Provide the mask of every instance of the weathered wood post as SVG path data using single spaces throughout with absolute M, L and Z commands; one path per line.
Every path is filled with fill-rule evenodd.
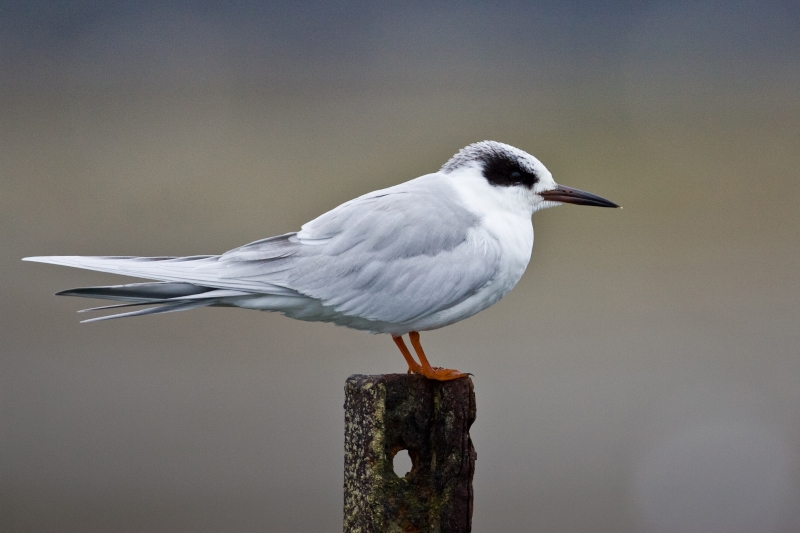
M 477 414 L 472 379 L 464 378 L 443 382 L 429 380 L 419 375 L 392 374 L 372 376 L 354 375 L 346 380 L 345 421 L 344 533 L 466 533 L 471 531 L 473 494 L 472 485 L 476 456 L 469 434 L 469 429 Z M 394 473 L 393 460 L 396 453 L 404 449 L 408 451 L 413 467 L 404 478 L 400 478 Z

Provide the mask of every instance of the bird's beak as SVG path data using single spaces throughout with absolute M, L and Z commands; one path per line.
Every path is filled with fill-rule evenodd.
M 581 190 L 560 185 L 553 189 L 539 193 L 541 197 L 548 201 L 563 203 L 568 203 L 580 205 L 595 206 L 613 208 L 619 208 L 620 206 L 608 200 L 596 195 Z

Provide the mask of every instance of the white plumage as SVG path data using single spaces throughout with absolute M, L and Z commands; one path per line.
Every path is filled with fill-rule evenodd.
M 487 141 L 464 148 L 435 173 L 362 196 L 341 205 L 302 226 L 301 231 L 261 240 L 229 251 L 221 255 L 165 258 L 55 256 L 25 258 L 29 260 L 126 275 L 157 281 L 153 283 L 74 289 L 59 294 L 119 300 L 123 306 L 153 304 L 157 307 L 91 319 L 95 320 L 192 309 L 203 306 L 228 306 L 278 312 L 300 320 L 328 322 L 374 333 L 388 333 L 396 337 L 411 332 L 435 329 L 460 321 L 496 303 L 518 283 L 529 261 L 533 243 L 532 214 L 537 210 L 566 202 L 616 207 L 613 203 L 581 191 L 557 186 L 548 170 L 535 157 L 505 144 Z

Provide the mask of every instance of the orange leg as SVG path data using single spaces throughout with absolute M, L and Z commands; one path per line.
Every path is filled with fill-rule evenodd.
M 445 381 L 466 377 L 468 375 L 453 369 L 435 368 L 430 365 L 420 343 L 420 336 L 418 332 L 413 331 L 409 333 L 410 341 L 419 358 L 421 365 L 421 372 L 426 378 L 441 381 Z
M 403 355 L 408 365 L 408 373 L 414 373 L 419 374 L 423 373 L 422 368 L 414 359 L 404 342 L 401 336 L 392 336 L 393 340 Z

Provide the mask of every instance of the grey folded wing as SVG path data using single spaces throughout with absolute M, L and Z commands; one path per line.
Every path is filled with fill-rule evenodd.
M 264 239 L 238 248 L 219 256 L 172 257 L 97 257 L 63 256 L 26 258 L 30 260 L 127 275 L 167 283 L 78 289 L 64 292 L 69 295 L 98 297 L 137 303 L 169 303 L 163 312 L 261 295 L 276 296 L 283 306 L 287 298 L 312 299 L 342 315 L 399 324 L 415 320 L 452 307 L 474 295 L 496 277 L 502 257 L 498 243 L 479 231 L 479 219 L 453 199 L 456 192 L 447 184 L 430 175 L 387 189 L 371 193 L 341 205 L 303 226 L 302 231 Z
M 413 182 L 369 194 L 342 205 L 305 225 L 298 234 L 286 236 L 282 244 L 270 239 L 252 244 L 224 254 L 219 261 L 229 265 L 223 275 L 265 281 L 317 300 L 341 314 L 390 323 L 406 323 L 454 306 L 472 296 L 495 277 L 501 258 L 500 246 L 493 239 L 479 238 L 477 217 L 453 200 L 455 192 L 446 184 Z

